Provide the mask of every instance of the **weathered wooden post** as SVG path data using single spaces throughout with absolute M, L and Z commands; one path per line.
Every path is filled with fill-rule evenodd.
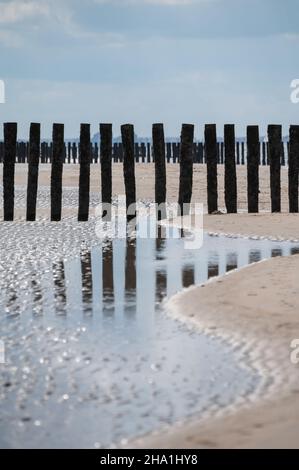
M 217 170 L 217 143 L 216 124 L 206 124 L 205 127 L 205 152 L 207 167 L 207 179 L 208 201 L 208 213 L 211 214 L 218 211 L 218 193 Z
M 3 176 L 3 193 L 4 215 L 4 221 L 13 221 L 14 217 L 14 186 L 15 164 L 16 156 L 17 134 L 17 123 L 4 123 L 4 153 Z
M 166 147 L 167 163 L 170 163 L 171 159 L 171 143 L 169 142 L 167 142 Z
M 281 166 L 285 166 L 285 152 L 284 143 L 282 140 L 281 145 Z
M 178 203 L 179 205 L 180 215 L 185 215 L 189 214 L 190 208 L 190 204 L 192 195 L 193 173 L 193 149 L 194 129 L 194 125 L 190 124 L 183 124 L 181 134 L 180 159 L 180 171 L 179 194 Z
M 241 164 L 244 165 L 245 165 L 245 147 L 244 142 L 241 142 Z
M 79 191 L 79 201 L 78 220 L 83 222 L 88 220 L 89 214 L 90 187 L 90 167 L 91 157 L 90 128 L 90 124 L 81 124 L 80 133 L 80 144 L 79 148 L 80 162 Z
M 265 166 L 266 166 L 266 142 L 263 141 L 262 144 L 262 165 Z
M 271 199 L 271 208 L 272 212 L 281 212 L 281 151 L 282 131 L 282 127 L 279 125 L 269 125 L 268 128 L 269 152 L 270 170 Z
M 123 165 L 126 199 L 127 219 L 128 221 L 132 219 L 136 216 L 136 193 L 135 170 L 134 147 L 134 126 L 130 124 L 126 124 L 121 126 L 121 131 L 123 147 L 124 155 L 124 163 Z
M 29 150 L 28 172 L 27 191 L 27 198 L 26 221 L 35 221 L 36 217 L 36 203 L 37 199 L 38 179 L 39 164 L 40 150 L 40 123 L 31 123 L 30 127 Z
M 259 173 L 260 151 L 259 130 L 259 126 L 248 126 L 247 129 L 247 187 L 248 209 L 248 213 L 257 213 L 259 210 Z
M 225 201 L 227 213 L 237 213 L 237 183 L 236 168 L 235 145 L 235 129 L 233 124 L 226 124 L 224 127 L 224 135 L 225 157 Z
M 103 206 L 105 205 L 102 216 L 106 218 L 106 220 L 111 220 L 112 189 L 112 124 L 105 124 L 101 123 L 100 126 L 100 133 L 101 139 L 100 144 L 101 166 L 101 186 L 102 202 Z
M 157 123 L 152 125 L 152 135 L 153 149 L 155 165 L 155 202 L 157 210 L 157 216 L 158 220 L 166 218 L 166 175 L 165 152 L 165 144 L 164 131 L 163 124 Z
M 53 124 L 52 148 L 52 152 L 51 183 L 51 221 L 61 221 L 62 203 L 62 174 L 63 170 L 64 150 L 64 124 Z
M 299 163 L 299 125 L 291 125 L 290 128 L 289 153 L 289 163 L 288 170 L 289 188 L 288 187 L 289 194 L 289 211 L 292 213 L 298 213 L 298 185 Z
M 236 145 L 237 162 L 237 165 L 240 165 L 240 142 L 238 141 Z

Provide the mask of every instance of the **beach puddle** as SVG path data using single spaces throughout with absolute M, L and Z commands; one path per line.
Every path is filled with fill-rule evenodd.
M 185 250 L 183 234 L 177 229 L 161 229 L 157 239 L 123 239 L 107 240 L 101 244 L 94 236 L 94 220 L 81 225 L 71 218 L 54 225 L 48 222 L 27 224 L 21 223 L 3 224 L 1 228 L 1 250 L 0 337 L 5 347 L 5 364 L 0 364 L 0 447 L 108 447 L 187 417 L 232 404 L 239 397 L 246 397 L 258 387 L 260 377 L 241 363 L 235 350 L 223 341 L 193 331 L 166 316 L 161 301 L 184 288 L 260 260 L 299 252 L 299 244 L 205 235 L 203 247 L 198 250 Z M 177 238 L 165 238 L 165 230 L 175 230 Z

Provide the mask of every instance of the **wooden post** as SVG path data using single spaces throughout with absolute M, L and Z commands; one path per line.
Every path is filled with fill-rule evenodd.
M 225 201 L 227 213 L 237 213 L 237 182 L 236 169 L 235 146 L 235 132 L 234 125 L 230 124 L 226 124 L 224 127 L 224 134 L 225 156 Z
M 240 165 L 240 142 L 238 141 L 236 145 L 237 161 L 237 165 Z
M 217 145 L 216 124 L 206 124 L 205 127 L 205 151 L 207 166 L 207 179 L 208 201 L 208 213 L 211 214 L 218 211 L 218 194 L 217 171 Z
M 61 221 L 62 203 L 62 174 L 63 170 L 64 148 L 64 124 L 53 124 L 52 150 L 52 154 L 51 183 L 51 221 Z
M 17 123 L 4 123 L 4 154 L 3 177 L 3 193 L 4 215 L 4 221 L 13 221 L 14 217 L 14 185 L 15 165 L 16 155 L 17 133 Z
M 248 210 L 249 213 L 258 213 L 259 209 L 259 173 L 260 151 L 259 130 L 259 126 L 248 126 L 247 129 L 247 188 Z
M 289 211 L 292 213 L 298 213 L 298 185 L 299 163 L 299 126 L 291 125 L 290 128 L 289 153 L 289 165 L 288 169 L 289 187 Z
M 281 145 L 281 166 L 285 166 L 285 152 L 284 143 L 282 140 Z
M 112 192 L 112 124 L 100 124 L 100 134 L 101 138 L 100 143 L 101 167 L 101 184 L 102 204 L 106 206 L 106 210 L 105 207 L 102 215 L 106 217 L 106 220 L 111 220 L 111 214 Z M 109 204 L 109 212 L 107 210 Z
M 124 154 L 124 162 L 123 166 L 125 187 L 126 197 L 127 219 L 128 221 L 132 219 L 136 216 L 136 192 L 135 171 L 134 148 L 134 126 L 130 124 L 126 124 L 121 126 L 121 131 Z
M 166 216 L 166 175 L 165 152 L 165 144 L 164 131 L 163 124 L 156 123 L 152 127 L 152 135 L 153 149 L 155 164 L 155 202 L 157 206 L 157 216 L 158 220 L 164 219 Z
M 35 221 L 36 217 L 36 203 L 37 199 L 38 179 L 39 164 L 40 150 L 40 123 L 31 123 L 30 128 L 29 151 L 27 191 L 27 200 L 26 221 Z
M 183 124 L 181 134 L 180 159 L 180 173 L 179 194 L 179 198 L 178 202 L 180 210 L 180 215 L 185 215 L 189 214 L 189 208 L 191 200 L 192 195 L 193 173 L 193 149 L 194 129 L 194 125 L 190 124 Z
M 281 151 L 282 129 L 280 125 L 269 125 L 268 128 L 269 150 L 270 172 L 271 196 L 271 208 L 272 212 L 281 212 Z
M 80 144 L 79 148 L 80 160 L 79 192 L 79 200 L 78 221 L 88 221 L 89 213 L 90 187 L 90 167 L 91 157 L 90 128 L 90 124 L 81 124 L 80 133 Z
M 241 164 L 244 165 L 245 165 L 245 147 L 244 142 L 241 142 Z
M 265 166 L 266 164 L 266 142 L 262 142 L 262 165 Z

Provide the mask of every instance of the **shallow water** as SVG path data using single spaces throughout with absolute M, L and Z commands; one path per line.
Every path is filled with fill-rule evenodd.
M 235 351 L 224 342 L 189 330 L 166 316 L 160 302 L 183 288 L 261 259 L 299 252 L 299 244 L 206 236 L 201 250 L 185 250 L 183 238 L 163 239 L 163 229 L 159 239 L 125 239 L 100 242 L 94 236 L 94 221 L 79 225 L 73 218 L 55 225 L 47 222 L 28 224 L 1 224 L 1 247 L 0 339 L 4 341 L 6 352 L 6 365 L 0 365 L 0 447 L 106 447 L 195 413 L 200 413 L 230 404 L 239 396 L 245 397 L 257 387 L 259 380 L 257 373 L 241 366 Z

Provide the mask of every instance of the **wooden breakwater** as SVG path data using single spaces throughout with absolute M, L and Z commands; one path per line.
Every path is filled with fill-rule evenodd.
M 211 214 L 218 211 L 218 188 L 217 165 L 224 164 L 225 170 L 225 204 L 228 213 L 237 213 L 237 181 L 236 164 L 247 163 L 248 213 L 259 212 L 259 166 L 268 163 L 270 170 L 271 211 L 281 212 L 281 168 L 286 162 L 283 151 L 282 130 L 281 125 L 268 125 L 267 151 L 264 153 L 265 142 L 260 142 L 258 126 L 247 126 L 246 153 L 244 142 L 241 146 L 241 152 L 235 137 L 234 125 L 229 124 L 224 127 L 224 140 L 220 147 L 220 157 L 215 123 L 205 125 L 205 137 L 200 160 L 195 152 L 200 144 L 194 142 L 194 124 L 183 124 L 180 143 L 176 144 L 178 151 L 175 161 L 180 163 L 180 172 L 178 202 L 181 212 L 188 209 L 192 196 L 193 180 L 193 164 L 199 163 L 207 165 L 207 190 L 208 212 Z M 3 173 L 3 199 L 4 221 L 14 220 L 14 176 L 16 163 L 28 162 L 27 203 L 26 217 L 28 221 L 35 221 L 36 211 L 39 163 L 45 161 L 41 159 L 42 145 L 40 138 L 40 123 L 31 123 L 27 153 L 27 159 L 20 161 L 18 154 L 17 123 L 4 123 L 4 139 L 2 151 Z M 85 221 L 89 219 L 90 191 L 90 166 L 92 162 L 101 164 L 102 187 L 101 188 L 102 202 L 110 206 L 112 195 L 112 167 L 114 146 L 112 138 L 112 124 L 100 124 L 100 132 L 101 140 L 100 151 L 95 158 L 91 141 L 89 124 L 81 124 L 80 138 L 76 162 L 80 164 L 78 220 Z M 64 164 L 72 160 L 65 156 L 64 124 L 54 124 L 51 148 L 51 185 L 51 221 L 61 221 L 62 205 L 62 177 Z M 122 144 L 122 154 L 120 162 L 123 167 L 127 209 L 131 211 L 127 215 L 129 220 L 135 216 L 136 193 L 135 164 L 141 161 L 136 156 L 136 145 L 134 141 L 134 126 L 130 124 L 121 125 Z M 159 218 L 163 217 L 166 200 L 167 183 L 166 178 L 167 170 L 166 163 L 172 161 L 168 159 L 169 145 L 165 141 L 163 124 L 153 124 L 152 132 L 151 161 L 155 161 L 155 200 L 160 206 Z M 288 148 L 289 212 L 298 212 L 299 137 L 299 126 L 290 126 Z

